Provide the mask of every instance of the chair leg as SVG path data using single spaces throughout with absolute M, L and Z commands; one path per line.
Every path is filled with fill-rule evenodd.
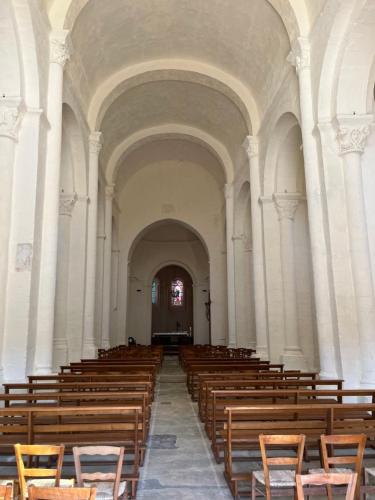
M 256 483 L 256 477 L 255 479 L 254 474 L 252 474 L 251 485 L 251 499 L 254 500 L 255 500 L 256 496 L 256 489 L 255 491 Z

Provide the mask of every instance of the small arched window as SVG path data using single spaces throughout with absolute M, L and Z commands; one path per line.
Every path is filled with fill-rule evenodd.
M 159 300 L 160 280 L 158 278 L 154 278 L 152 284 L 152 303 L 153 305 L 157 305 L 159 301 Z
M 178 279 L 174 279 L 171 283 L 171 305 L 174 306 L 182 306 L 184 302 L 184 284 L 182 280 Z

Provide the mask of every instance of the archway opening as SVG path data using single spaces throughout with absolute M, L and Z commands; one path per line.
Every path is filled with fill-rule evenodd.
M 152 344 L 165 346 L 172 350 L 180 345 L 192 344 L 194 339 L 193 324 L 193 281 L 191 276 L 183 267 L 174 265 L 168 265 L 159 270 L 152 281 L 151 293 L 152 311 L 152 322 L 151 326 L 152 338 Z
M 185 224 L 175 220 L 167 219 L 151 225 L 136 242 L 130 254 L 128 293 L 127 336 L 133 336 L 139 344 L 149 344 L 154 343 L 176 345 L 183 343 L 209 343 L 209 268 L 208 254 L 204 245 L 196 233 Z

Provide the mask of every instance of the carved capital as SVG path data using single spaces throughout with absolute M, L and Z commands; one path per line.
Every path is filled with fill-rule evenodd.
M 224 193 L 225 199 L 229 199 L 233 198 L 233 185 L 231 184 L 225 184 L 224 189 Z
M 114 196 L 114 191 L 115 185 L 113 184 L 111 185 L 107 185 L 105 188 L 105 196 L 107 200 L 112 200 Z
M 357 153 L 362 154 L 365 148 L 368 135 L 370 134 L 370 126 L 374 119 L 373 115 L 350 115 L 346 116 L 337 116 L 337 125 L 338 129 L 337 134 L 337 138 L 339 145 L 339 152 L 341 156 L 349 153 Z
M 23 115 L 22 102 L 21 98 L 17 97 L 18 98 L 0 98 L 0 137 L 7 137 L 17 142 L 18 135 L 18 131 L 21 120 Z
M 273 198 L 278 215 L 280 221 L 284 219 L 294 220 L 295 214 L 299 204 L 303 200 L 302 196 L 298 193 L 274 193 Z
M 98 131 L 95 131 L 90 134 L 89 139 L 89 152 L 94 154 L 99 155 L 100 152 L 102 147 L 102 133 Z
M 76 202 L 78 198 L 77 194 L 75 193 L 65 194 L 67 193 L 62 193 L 60 194 L 59 203 L 59 215 L 68 216 L 72 217 L 72 213 Z
M 245 139 L 242 145 L 246 151 L 249 158 L 251 158 L 259 156 L 259 141 L 257 137 L 249 135 Z
M 50 39 L 50 63 L 56 63 L 61 65 L 63 69 L 67 61 L 70 57 L 70 46 L 68 36 L 69 30 L 63 30 L 59 31 L 51 32 Z
M 287 57 L 287 61 L 294 66 L 295 66 L 297 74 L 298 74 L 305 69 L 310 69 L 310 43 L 307 37 L 298 37 L 292 45 L 292 49 Z

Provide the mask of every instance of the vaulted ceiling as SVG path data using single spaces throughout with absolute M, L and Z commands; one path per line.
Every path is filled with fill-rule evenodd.
M 73 51 L 67 70 L 90 127 L 103 132 L 104 145 L 101 155 L 101 164 L 106 169 L 111 162 L 119 161 L 123 151 L 114 158 L 114 154 L 128 138 L 155 127 L 168 125 L 173 134 L 173 125 L 190 127 L 199 140 L 208 135 L 218 143 L 230 160 L 234 172 L 239 149 L 245 137 L 254 131 L 290 68 L 285 60 L 290 50 L 290 39 L 294 38 L 314 20 L 323 6 L 325 0 L 314 0 L 314 6 L 293 0 L 161 0 L 156 3 L 151 0 L 44 0 L 53 27 L 69 29 Z

